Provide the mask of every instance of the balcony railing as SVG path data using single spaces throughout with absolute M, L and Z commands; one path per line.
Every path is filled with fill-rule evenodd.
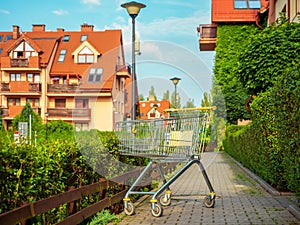
M 29 62 L 27 58 L 20 58 L 18 59 L 11 59 L 11 67 L 27 67 L 29 66 Z
M 27 81 L 13 81 L 9 83 L 1 83 L 1 89 L 0 87 L 1 92 L 41 92 L 41 84 L 39 83 L 30 83 Z
M 77 84 L 48 84 L 47 87 L 48 92 L 76 92 L 77 89 L 79 85 Z
M 7 108 L 0 108 L 0 111 L 2 111 L 2 116 L 3 118 L 8 117 L 14 117 L 19 114 L 20 114 L 22 110 L 25 107 L 23 106 L 10 106 Z M 33 111 L 38 114 L 41 115 L 41 108 L 39 107 L 32 107 Z
M 91 115 L 91 109 L 89 108 L 48 108 L 47 111 L 49 114 L 49 118 L 54 117 L 63 117 L 76 118 L 80 117 L 81 118 L 85 118 L 83 117 L 90 119 Z
M 1 83 L 1 92 L 9 92 L 10 91 L 9 84 L 10 83 Z
M 198 31 L 200 34 L 200 38 L 199 42 L 200 46 L 200 51 L 212 51 L 214 50 L 216 46 L 217 30 L 217 25 L 215 24 L 203 24 L 198 27 Z

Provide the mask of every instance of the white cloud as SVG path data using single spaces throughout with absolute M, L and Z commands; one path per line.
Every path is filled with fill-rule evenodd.
M 0 9 L 0 13 L 5 14 L 10 14 L 10 12 L 6 10 Z
M 87 5 L 91 6 L 100 5 L 101 4 L 100 0 L 81 0 L 81 3 Z
M 59 16 L 65 15 L 69 14 L 69 12 L 65 10 L 61 9 L 57 9 L 59 10 L 53 10 L 52 13 Z

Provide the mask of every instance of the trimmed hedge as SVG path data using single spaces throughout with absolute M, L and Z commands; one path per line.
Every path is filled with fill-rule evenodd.
M 299 108 L 300 102 L 300 72 L 298 66 L 283 73 L 275 84 L 274 87 L 256 97 L 251 105 L 252 111 L 252 123 L 246 126 L 241 126 L 231 125 L 227 127 L 225 140 L 223 142 L 225 151 L 262 178 L 279 190 L 295 192 L 299 200 L 300 198 L 300 128 L 299 122 L 300 120 L 300 112 Z

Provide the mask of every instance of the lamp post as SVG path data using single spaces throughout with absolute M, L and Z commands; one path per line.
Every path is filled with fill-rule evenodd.
M 47 127 L 49 113 L 47 112 L 45 112 L 46 124 L 46 140 L 48 140 L 48 125 Z
M 129 15 L 132 19 L 132 113 L 131 118 L 133 121 L 136 117 L 136 99 L 135 86 L 136 80 L 135 55 L 135 19 L 138 15 L 141 8 L 145 8 L 147 6 L 143 4 L 134 1 L 126 3 L 125 3 L 120 6 L 126 9 Z
M 174 77 L 170 79 L 173 83 L 175 87 L 175 93 L 174 104 L 174 108 L 177 108 L 177 85 L 181 79 L 182 78 Z

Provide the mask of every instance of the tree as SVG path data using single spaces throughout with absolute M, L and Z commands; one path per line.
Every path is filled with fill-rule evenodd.
M 32 131 L 38 131 L 41 129 L 42 125 L 42 120 L 40 116 L 33 110 L 30 104 L 31 103 L 27 103 L 22 110 L 20 114 L 15 117 L 12 122 L 12 123 L 14 130 L 18 130 L 18 126 L 19 122 L 27 122 L 29 125 L 30 123 L 30 114 L 31 116 L 31 123 Z
M 196 107 L 194 103 L 194 100 L 193 99 L 189 99 L 186 103 L 184 107 L 182 108 L 195 108 Z
M 168 89 L 163 95 L 163 100 L 170 100 L 170 94 Z
M 202 101 L 201 102 L 201 107 L 207 107 L 211 106 L 211 101 L 212 103 L 211 96 L 206 92 L 204 92 Z
M 155 92 L 154 87 L 155 86 L 151 86 L 151 88 L 149 92 L 149 97 L 152 96 L 153 96 L 156 101 L 157 99 Z
M 139 96 L 139 101 L 144 101 L 145 99 L 143 95 L 141 93 Z

